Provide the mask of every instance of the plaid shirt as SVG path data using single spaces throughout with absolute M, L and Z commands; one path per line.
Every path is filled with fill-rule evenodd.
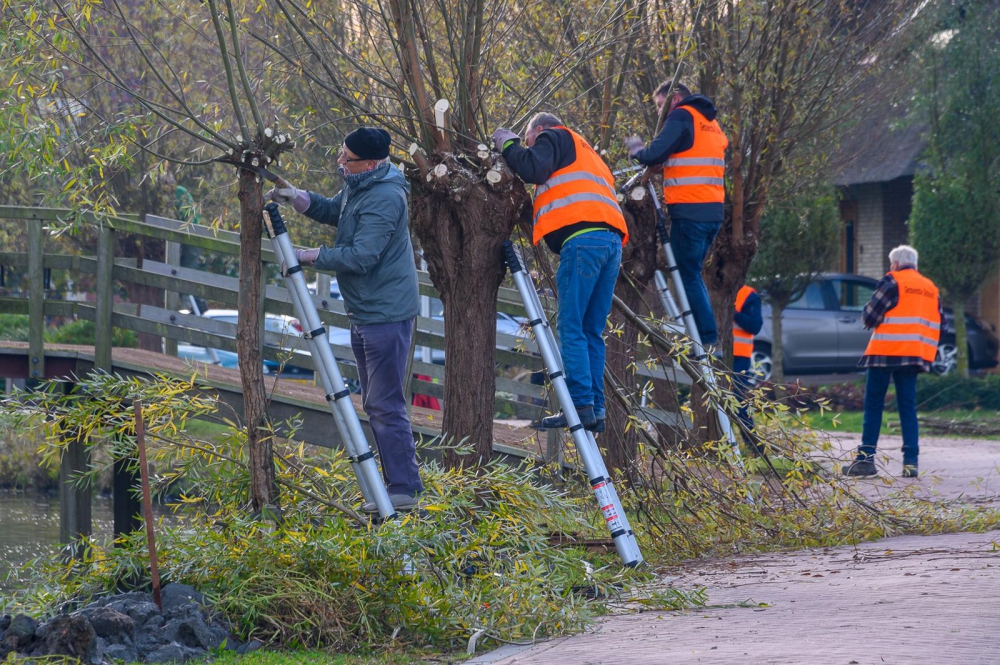
M 874 330 L 883 320 L 887 312 L 898 304 L 899 296 L 898 284 L 891 274 L 886 274 L 878 284 L 870 300 L 865 306 L 862 313 L 862 321 L 865 329 Z M 920 357 L 903 356 L 864 355 L 859 363 L 859 367 L 866 368 L 870 367 L 893 368 L 908 366 L 919 366 L 923 371 L 930 372 L 932 364 Z M 945 325 L 945 318 L 939 296 L 938 307 L 942 333 Z M 901 266 L 899 270 L 910 270 L 915 268 L 909 266 Z

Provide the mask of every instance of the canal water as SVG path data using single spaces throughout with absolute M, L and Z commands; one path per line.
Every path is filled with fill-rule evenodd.
M 44 493 L 0 491 L 0 594 L 17 584 L 7 579 L 11 570 L 23 575 L 25 564 L 42 555 L 53 554 L 58 551 L 59 531 L 59 502 L 57 496 Z M 98 538 L 110 540 L 113 534 L 112 498 L 95 497 L 92 504 L 94 533 Z

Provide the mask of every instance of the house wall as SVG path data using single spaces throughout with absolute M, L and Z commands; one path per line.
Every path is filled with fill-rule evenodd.
M 889 269 L 888 252 L 893 248 L 908 241 L 908 221 L 911 210 L 913 187 L 913 177 L 902 177 L 886 183 L 867 183 L 841 188 L 842 199 L 854 205 L 841 206 L 843 218 L 846 210 L 852 210 L 856 218 L 854 227 L 855 247 L 855 273 L 880 279 Z M 846 257 L 841 256 L 840 265 L 846 265 Z M 846 247 L 842 242 L 841 253 L 846 251 Z
M 879 278 L 886 273 L 883 260 L 885 254 L 883 221 L 884 209 L 881 183 L 868 184 L 854 185 L 841 189 L 842 199 L 854 202 L 854 208 L 857 216 L 854 227 L 855 248 L 855 270 L 856 274 Z M 845 251 L 842 245 L 841 252 Z

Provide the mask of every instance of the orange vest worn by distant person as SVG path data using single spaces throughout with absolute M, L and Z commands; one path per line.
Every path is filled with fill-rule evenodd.
M 745 331 L 734 323 L 733 330 L 734 357 L 740 357 L 751 358 L 753 350 L 753 334 Z M 757 291 L 751 287 L 744 285 L 739 291 L 735 303 L 735 312 L 740 312 L 748 297 Z
M 545 235 L 564 227 L 581 222 L 604 222 L 623 233 L 623 246 L 628 240 L 627 227 L 616 197 L 613 175 L 604 161 L 581 136 L 564 126 L 554 127 L 569 132 L 575 143 L 576 158 L 573 163 L 554 172 L 544 184 L 536 186 L 534 198 L 534 219 L 533 242 L 536 246 Z
M 700 112 L 689 106 L 684 106 L 683 109 L 691 114 L 693 120 L 694 138 L 692 147 L 688 150 L 671 155 L 663 167 L 664 199 L 667 204 L 714 203 L 724 203 L 725 197 L 724 183 L 725 161 L 725 151 L 728 145 L 728 140 L 715 120 L 708 121 Z
M 941 325 L 939 309 L 939 291 L 931 281 L 913 269 L 889 272 L 897 282 L 899 293 L 898 304 L 887 312 L 881 324 L 876 327 L 865 352 L 867 356 L 894 356 L 917 357 L 932 363 L 936 357 Z

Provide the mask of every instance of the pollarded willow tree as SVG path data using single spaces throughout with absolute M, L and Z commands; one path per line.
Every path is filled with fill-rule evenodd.
M 760 221 L 777 180 L 786 173 L 803 180 L 803 169 L 823 169 L 823 160 L 816 160 L 816 153 L 825 149 L 853 115 L 869 112 L 862 94 L 874 77 L 900 63 L 920 31 L 919 13 L 924 4 L 900 0 L 818 2 L 814 0 L 782 0 L 739 2 L 732 0 L 706 0 L 695 36 L 696 82 L 701 92 L 713 98 L 720 110 L 720 121 L 730 141 L 726 179 L 727 191 L 726 218 L 707 263 L 705 274 L 724 349 L 731 350 L 733 303 L 756 252 L 760 236 Z
M 524 6 L 505 0 L 444 0 L 422 3 L 411 0 L 319 0 L 309 3 L 292 0 L 275 0 L 284 38 L 270 45 L 310 85 L 327 93 L 340 118 L 384 125 L 408 151 L 402 161 L 411 185 L 411 223 L 444 306 L 446 356 L 443 431 L 445 436 L 474 445 L 475 456 L 448 458 L 451 465 L 478 464 L 491 458 L 496 365 L 495 344 L 497 291 L 506 273 L 501 248 L 518 223 L 530 224 L 531 202 L 523 183 L 510 172 L 488 138 L 497 125 L 519 127 L 570 79 L 568 75 L 615 39 L 614 26 L 626 3 L 605 7 L 582 24 L 580 41 L 557 52 L 541 52 L 524 37 L 535 22 L 546 21 L 541 8 Z
M 253 169 L 270 165 L 294 146 L 294 141 L 277 126 L 275 115 L 279 110 L 268 91 L 280 81 L 280 74 L 273 71 L 266 51 L 248 37 L 247 30 L 265 23 L 266 16 L 254 12 L 258 4 L 236 0 L 179 1 L 97 0 L 55 0 L 43 3 L 25 2 L 16 17 L 24 31 L 48 49 L 48 55 L 61 65 L 45 75 L 51 89 L 45 104 L 70 106 L 87 116 L 94 135 L 117 148 L 109 155 L 105 145 L 92 145 L 102 178 L 78 185 L 107 191 L 104 174 L 140 155 L 154 164 L 164 160 L 185 167 L 201 167 L 222 161 L 235 171 L 241 245 L 237 338 L 251 474 L 250 498 L 255 510 L 278 501 L 260 347 L 261 287 L 262 179 Z

